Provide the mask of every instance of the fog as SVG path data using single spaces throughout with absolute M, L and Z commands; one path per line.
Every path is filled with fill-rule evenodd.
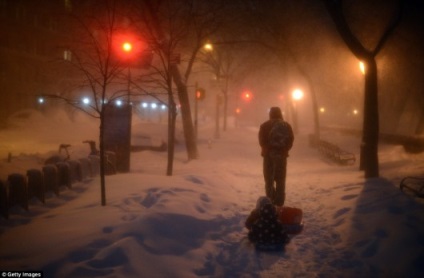
M 364 76 L 359 69 L 359 61 L 342 40 L 324 5 L 318 1 L 312 3 L 308 1 L 278 1 L 265 4 L 253 0 L 250 5 L 235 2 L 230 5 L 211 5 L 210 10 L 218 9 L 221 16 L 208 18 L 211 30 L 203 29 L 205 35 L 196 43 L 188 31 L 184 37 L 176 38 L 180 72 L 186 74 L 194 44 L 206 42 L 215 43 L 213 53 L 198 49 L 191 73 L 187 75 L 187 84 L 192 114 L 194 104 L 193 91 L 196 84 L 206 90 L 206 98 L 198 104 L 201 117 L 216 118 L 216 96 L 226 96 L 228 102 L 226 108 L 221 104 L 218 111 L 222 115 L 235 116 L 236 109 L 240 109 L 239 120 L 259 123 L 266 115 L 267 109 L 272 106 L 281 106 L 289 120 L 291 112 L 287 110 L 292 107 L 291 92 L 298 87 L 304 91 L 304 98 L 296 105 L 302 127 L 310 126 L 313 118 L 312 93 L 316 97 L 321 126 L 340 126 L 362 129 L 364 98 Z M 72 110 L 58 101 L 48 100 L 42 104 L 37 102 L 37 97 L 46 94 L 65 96 L 72 101 L 77 101 L 82 95 L 91 94 L 89 87 L 81 88 L 88 85 L 76 72 L 62 65 L 58 60 L 71 58 L 63 48 L 78 45 L 78 39 L 69 43 L 64 29 L 71 29 L 73 35 L 77 34 L 76 25 L 69 24 L 63 9 L 81 16 L 78 3 L 63 6 L 43 4 L 37 5 L 32 4 L 17 6 L 11 0 L 2 6 L 2 18 L 10 24 L 3 28 L 5 33 L 0 58 L 3 65 L 0 79 L 2 91 L 1 113 L 1 126 L 7 126 L 8 117 L 24 109 L 41 109 L 45 106 L 66 110 L 72 117 Z M 377 56 L 380 128 L 383 133 L 413 136 L 423 134 L 423 98 L 424 85 L 421 78 L 423 70 L 422 4 L 416 1 L 406 1 L 400 23 L 388 39 Z M 370 50 L 374 47 L 396 7 L 393 1 L 343 1 L 344 12 L 348 23 L 359 40 Z M 137 94 L 136 101 L 142 101 L 153 96 L 166 105 L 168 101 L 164 89 L 157 85 L 164 82 L 147 76 L 155 72 L 151 69 L 132 70 L 133 93 Z M 135 24 L 129 29 L 146 37 L 148 33 Z M 245 90 L 251 91 L 254 97 L 248 103 L 241 97 Z M 70 50 L 75 58 L 81 59 L 80 46 Z M 154 55 L 152 64 L 156 67 L 161 68 L 161 57 Z M 133 6 L 134 13 L 127 13 L 125 17 L 137 17 L 137 7 Z M 200 21 L 193 21 L 189 29 L 200 28 Z M 54 31 L 50 41 L 46 35 L 49 28 Z M 184 9 L 177 9 L 175 16 L 184 14 Z M 52 27 L 47 21 L 62 23 Z M 226 17 L 227 12 L 238 16 Z M 31 31 L 30 25 L 36 26 L 35 31 Z M 124 4 L 116 9 L 127 8 Z M 136 92 L 135 86 L 143 89 Z M 23 34 L 19 39 L 15 33 Z M 86 41 L 80 36 L 81 43 Z M 144 22 L 136 22 L 142 26 Z

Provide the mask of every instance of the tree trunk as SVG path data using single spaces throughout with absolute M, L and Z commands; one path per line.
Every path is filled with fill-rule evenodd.
M 365 171 L 365 178 L 378 177 L 379 175 L 378 149 L 379 127 L 378 98 L 377 71 L 377 65 L 374 57 L 370 57 L 366 60 L 365 83 L 364 110 L 363 127 L 363 131 L 361 147 L 360 165 L 360 169 Z
M 176 84 L 178 96 L 181 107 L 181 114 L 186 147 L 188 158 L 189 160 L 198 158 L 198 152 L 197 148 L 196 137 L 191 113 L 188 92 L 185 79 L 183 78 L 177 65 L 175 64 L 170 64 L 170 69 L 173 81 Z M 159 41 L 167 41 L 167 36 L 159 23 L 158 15 L 156 14 L 157 10 L 155 10 L 154 6 L 151 0 L 144 0 L 143 2 L 149 12 L 152 23 L 154 30 L 158 37 Z
M 104 129 L 105 111 L 105 107 L 103 106 L 101 111 L 100 114 L 99 142 L 100 162 L 100 176 L 101 196 L 101 204 L 102 206 L 106 206 L 106 199 L 105 178 L 105 160 L 104 139 Z
M 183 81 L 179 70 L 176 65 L 171 65 L 171 71 L 174 82 L 177 87 L 178 96 L 181 107 L 181 111 L 183 127 L 184 135 L 188 158 L 189 160 L 198 158 L 198 152 L 197 148 L 195 132 L 193 124 L 188 93 L 187 86 Z
M 377 72 L 376 56 L 383 47 L 392 33 L 400 23 L 402 16 L 404 1 L 398 1 L 398 7 L 393 11 L 393 15 L 385 30 L 379 40 L 373 51 L 370 51 L 365 47 L 361 43 L 358 39 L 352 32 L 347 23 L 343 14 L 342 1 L 322 0 L 326 6 L 330 14 L 341 37 L 352 52 L 358 59 L 366 63 L 365 78 L 364 109 L 363 129 L 362 142 L 360 148 L 360 169 L 365 171 L 365 178 L 379 177 L 378 152 L 379 120 Z
M 167 173 L 165 173 L 169 176 L 172 176 L 173 172 L 174 151 L 175 145 L 175 126 L 177 113 L 176 112 L 176 106 L 174 101 L 173 100 L 169 102 L 168 111 L 168 156 Z
M 223 131 L 225 131 L 227 130 L 227 126 L 228 108 L 228 82 L 229 77 L 227 75 L 225 78 L 225 86 L 223 92 L 223 100 L 224 104 L 223 111 Z
M 299 70 L 307 81 L 311 97 L 312 105 L 313 116 L 314 124 L 314 140 L 319 140 L 320 138 L 320 128 L 319 119 L 318 104 L 315 89 L 314 91 L 314 86 L 312 81 L 310 75 L 306 74 L 306 72 L 302 69 Z

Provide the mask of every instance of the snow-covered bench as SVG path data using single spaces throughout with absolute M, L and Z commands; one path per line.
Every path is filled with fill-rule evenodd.
M 412 193 L 416 196 L 420 198 L 424 198 L 424 177 L 417 177 L 409 176 L 404 178 L 403 178 L 400 183 L 400 189 L 401 191 L 405 191 L 405 189 Z
M 318 144 L 318 150 L 325 156 L 341 164 L 351 164 L 355 163 L 356 159 L 355 155 L 354 154 L 341 149 L 341 148 L 334 144 L 324 140 L 319 140 L 317 146 Z

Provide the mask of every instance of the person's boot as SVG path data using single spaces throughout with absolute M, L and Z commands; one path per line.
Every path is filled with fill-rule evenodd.
M 274 205 L 281 207 L 284 205 L 285 199 L 285 194 L 283 193 L 284 194 L 277 195 L 275 200 L 274 203 L 273 201 Z

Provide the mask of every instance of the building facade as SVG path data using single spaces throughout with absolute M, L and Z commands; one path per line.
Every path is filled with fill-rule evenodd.
M 67 36 L 66 24 L 64 15 L 71 10 L 71 2 L 67 0 L 0 0 L 0 32 L 1 36 L 0 45 L 0 127 L 7 125 L 7 118 L 15 112 L 24 109 L 38 108 L 41 104 L 39 96 L 43 94 L 53 94 L 65 88 L 67 76 L 63 59 L 70 59 L 70 53 L 59 47 L 61 42 Z

